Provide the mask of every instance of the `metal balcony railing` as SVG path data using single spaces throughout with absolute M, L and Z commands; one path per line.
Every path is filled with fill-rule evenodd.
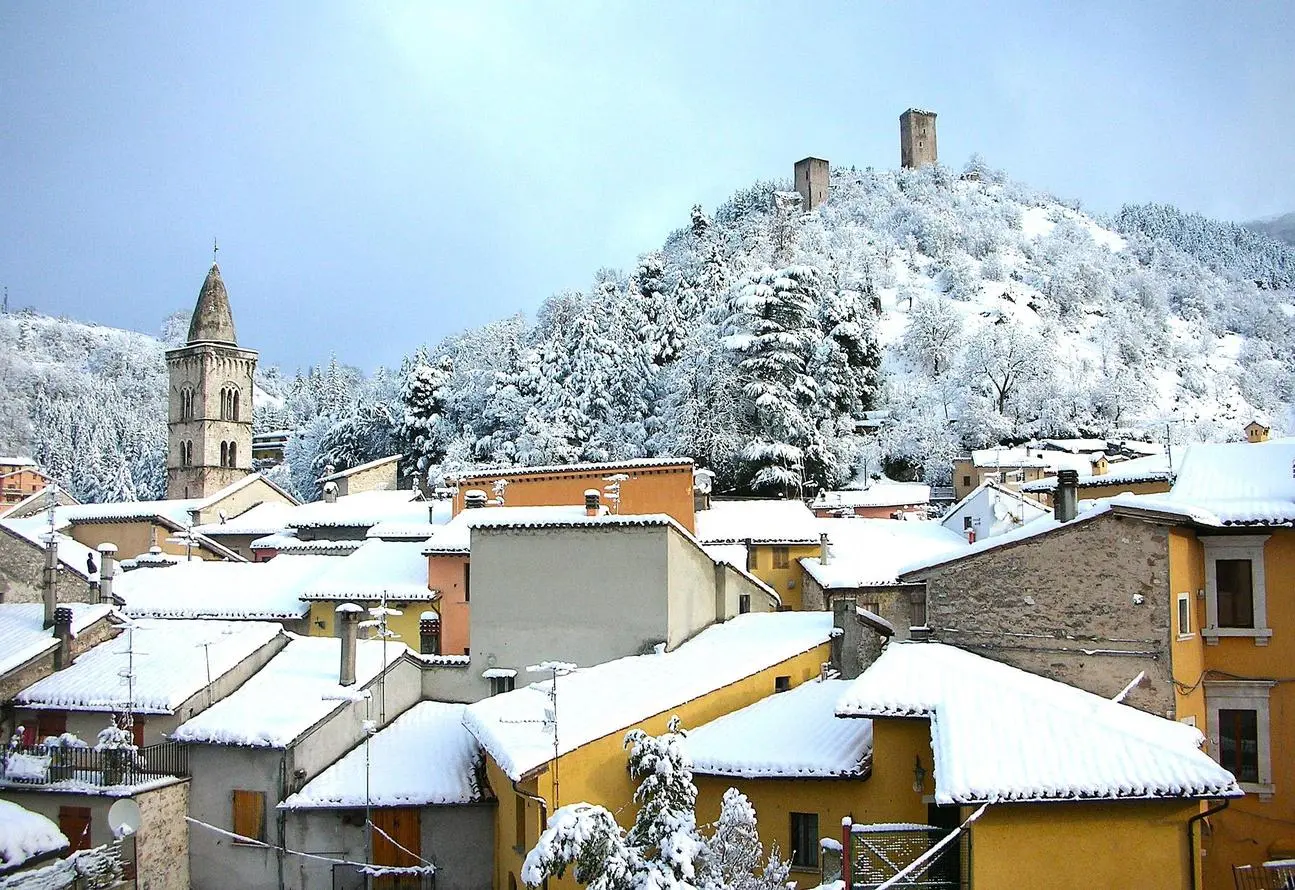
M 1234 866 L 1234 879 L 1236 890 L 1295 890 L 1295 861 L 1253 866 Z
M 69 781 L 103 787 L 134 785 L 164 777 L 189 777 L 187 750 L 183 745 L 170 741 L 148 746 L 104 749 L 39 745 L 19 747 L 5 752 L 0 776 L 5 782 L 16 785 L 45 786 Z

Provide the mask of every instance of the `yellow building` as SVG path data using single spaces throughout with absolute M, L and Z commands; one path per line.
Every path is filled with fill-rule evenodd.
M 839 850 L 849 849 L 854 881 L 871 886 L 890 877 L 973 816 L 971 825 L 935 859 L 926 876 L 970 887 L 1143 887 L 1179 890 L 1189 886 L 1199 858 L 1188 831 L 1206 798 L 1230 798 L 1241 794 L 1231 776 L 1199 750 L 1200 735 L 1190 728 L 940 643 L 890 643 L 878 660 L 855 681 L 816 680 L 691 730 L 685 744 L 694 764 L 699 824 L 715 820 L 726 788 L 735 787 L 752 800 L 765 849 L 776 844 L 802 887 L 833 877 L 841 865 Z
M 705 548 L 734 545 L 745 546 L 746 570 L 771 587 L 779 596 L 785 609 L 800 610 L 803 605 L 804 575 L 799 560 L 804 557 L 821 557 L 821 537 L 813 512 L 800 500 L 716 500 L 696 513 L 696 537 Z
M 678 716 L 685 726 L 701 724 L 819 676 L 821 665 L 829 660 L 833 618 L 827 613 L 743 615 L 708 629 L 672 652 L 624 658 L 557 677 L 556 703 L 550 700 L 551 680 L 485 699 L 469 706 L 463 720 L 487 753 L 487 778 L 497 798 L 494 888 L 508 890 L 519 887 L 522 861 L 536 841 L 549 814 L 561 805 L 583 801 L 608 807 L 625 824 L 632 820 L 635 783 L 626 768 L 625 734 L 636 727 L 654 735 L 665 731 L 672 716 Z M 577 887 L 569 875 L 549 884 L 554 887 Z
M 1171 495 L 1140 500 L 1145 506 L 1179 518 L 1181 524 L 1169 533 L 1171 646 L 1177 715 L 1206 733 L 1211 754 L 1236 775 L 1247 795 L 1210 819 L 1212 830 L 1205 843 L 1207 886 L 1231 886 L 1233 866 L 1257 866 L 1266 861 L 1295 857 L 1295 762 L 1281 754 L 1295 744 L 1295 691 L 1287 680 L 1295 674 L 1295 599 L 1292 595 L 1295 558 L 1295 443 L 1272 443 L 1193 446 L 1184 461 Z
M 326 557 L 326 568 L 308 584 L 300 598 L 310 603 L 310 632 L 312 636 L 336 636 L 335 609 L 341 603 L 354 603 L 371 610 L 385 600 L 386 607 L 400 613 L 387 616 L 388 630 L 397 634 L 392 639 L 407 645 L 416 652 L 423 651 L 420 628 L 423 613 L 432 609 L 437 593 L 428 587 L 427 561 L 423 554 L 424 543 L 420 541 L 390 541 L 372 538 L 346 557 Z

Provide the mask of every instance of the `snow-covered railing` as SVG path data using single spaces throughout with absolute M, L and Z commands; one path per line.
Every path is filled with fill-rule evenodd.
M 104 787 L 109 786 L 134 785 L 164 777 L 188 777 L 187 748 L 175 742 L 163 742 L 152 746 L 98 748 L 86 746 L 46 745 L 20 746 L 4 753 L 0 781 L 7 784 L 37 786 L 67 783 Z

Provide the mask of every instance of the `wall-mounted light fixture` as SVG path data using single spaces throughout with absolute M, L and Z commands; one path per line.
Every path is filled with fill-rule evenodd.
M 915 762 L 913 770 L 913 790 L 918 793 L 922 793 L 924 789 L 927 772 L 922 763 L 920 756 L 915 756 Z

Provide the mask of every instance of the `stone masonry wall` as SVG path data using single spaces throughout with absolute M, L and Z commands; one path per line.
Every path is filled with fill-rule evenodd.
M 993 549 L 957 561 L 906 575 L 905 580 L 926 580 L 928 620 L 933 638 L 1108 697 L 1118 694 L 1141 670 L 1147 677 L 1124 701 L 1150 712 L 1172 716 L 1174 703 L 1169 646 L 1170 607 L 1167 527 L 1108 513 L 1057 531 Z
M 0 603 L 38 603 L 42 601 L 42 581 L 45 553 L 26 539 L 0 527 Z M 56 598 L 58 602 L 92 602 L 88 581 L 65 568 L 56 574 Z
M 188 890 L 190 885 L 189 862 L 189 828 L 186 818 L 189 813 L 189 780 L 184 780 L 136 795 L 142 818 L 141 830 L 136 837 L 137 885 L 140 890 Z

